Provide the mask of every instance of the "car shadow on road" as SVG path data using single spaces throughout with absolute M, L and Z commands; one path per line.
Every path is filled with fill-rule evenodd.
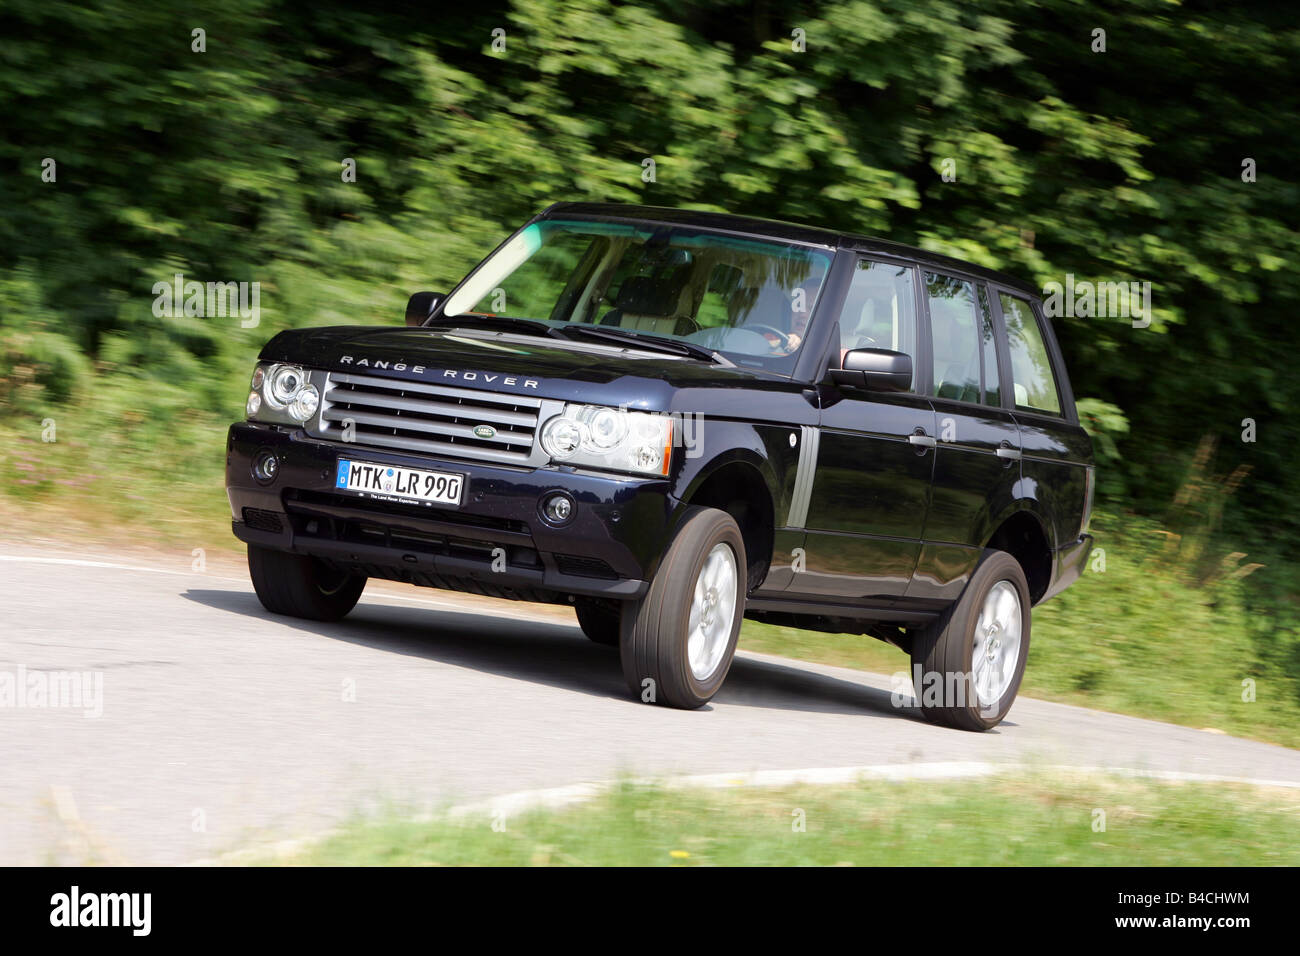
M 578 627 L 544 620 L 528 620 L 428 607 L 401 607 L 362 601 L 343 622 L 323 623 L 270 614 L 252 593 L 238 590 L 188 589 L 181 597 L 220 611 L 279 623 L 318 637 L 449 664 L 607 698 L 635 703 L 622 678 L 617 649 L 590 643 Z M 737 657 L 716 703 L 726 705 L 920 719 L 914 706 L 895 706 L 889 692 L 803 669 L 796 661 L 788 665 Z

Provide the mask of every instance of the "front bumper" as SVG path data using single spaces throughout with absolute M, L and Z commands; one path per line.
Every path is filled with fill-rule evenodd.
M 605 475 L 564 466 L 523 468 L 404 453 L 311 439 L 300 429 L 245 422 L 232 425 L 228 433 L 226 479 L 235 536 L 248 543 L 319 557 L 369 576 L 524 600 L 565 601 L 570 594 L 625 599 L 642 596 L 656 568 L 680 504 L 669 492 L 669 481 Z M 455 472 L 467 476 L 460 507 L 395 504 L 336 489 L 334 481 L 338 458 Z M 576 502 L 573 516 L 562 526 L 552 526 L 538 511 L 544 494 L 558 490 L 566 491 Z M 264 485 L 252 476 L 255 458 L 269 451 L 280 465 L 273 481 Z

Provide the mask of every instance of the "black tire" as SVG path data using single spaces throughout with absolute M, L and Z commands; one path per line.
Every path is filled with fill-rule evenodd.
M 270 549 L 250 544 L 247 549 L 250 575 L 259 600 L 266 609 L 274 613 L 312 620 L 327 621 L 339 620 L 351 611 L 358 601 L 366 583 L 366 577 L 339 571 L 312 557 Z
M 972 731 L 985 731 L 998 724 L 1011 708 L 1022 680 L 1029 650 L 1031 625 L 1030 597 L 1023 569 L 1015 558 L 1002 551 L 987 551 L 958 600 L 936 622 L 915 635 L 911 652 L 913 682 L 917 700 L 926 719 L 941 725 Z M 1018 655 L 1009 683 L 995 702 L 981 703 L 973 678 L 977 625 L 989 593 L 1002 581 L 1014 588 L 1019 600 L 1020 633 Z
M 619 603 L 584 597 L 576 597 L 574 606 L 579 625 L 586 636 L 594 643 L 607 646 L 618 646 L 620 638 L 621 610 Z
M 744 544 L 739 527 L 730 515 L 718 509 L 694 507 L 684 517 L 646 594 L 639 600 L 623 602 L 620 653 L 624 676 L 630 690 L 643 701 L 685 709 L 701 708 L 721 688 L 731 665 L 743 616 L 746 587 L 746 568 Z M 717 545 L 729 546 L 735 565 L 733 616 L 724 646 L 720 637 L 714 646 L 721 649 L 721 656 L 712 670 L 701 678 L 692 672 L 688 652 L 688 630 L 694 590 L 705 561 Z

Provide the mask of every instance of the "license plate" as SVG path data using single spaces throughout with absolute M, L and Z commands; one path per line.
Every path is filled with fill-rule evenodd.
M 398 466 L 340 459 L 337 465 L 336 488 L 365 494 L 370 497 L 393 500 L 415 501 L 433 504 L 460 505 L 465 481 L 465 475 Z

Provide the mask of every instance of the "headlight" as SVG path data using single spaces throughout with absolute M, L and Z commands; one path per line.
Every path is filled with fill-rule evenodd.
M 673 437 L 672 418 L 665 415 L 586 405 L 566 405 L 563 413 L 546 421 L 540 431 L 540 441 L 544 450 L 555 461 L 606 469 L 667 476 L 670 467 Z
M 289 415 L 299 421 L 304 422 L 311 418 L 319 408 L 319 392 L 312 384 L 304 384 L 295 394 L 288 407 Z
M 570 458 L 580 450 L 585 436 L 585 430 L 580 423 L 564 416 L 558 416 L 549 420 L 543 428 L 541 440 L 544 448 L 553 459 L 566 460 Z
M 320 408 L 320 392 L 310 381 L 309 373 L 298 365 L 263 363 L 256 367 L 250 382 L 250 391 L 246 404 L 246 413 L 250 420 L 282 424 L 301 424 L 312 418 Z
M 306 382 L 306 374 L 300 367 L 286 365 L 275 365 L 267 372 L 264 393 L 265 400 L 274 408 L 284 408 L 293 402 L 298 392 Z

